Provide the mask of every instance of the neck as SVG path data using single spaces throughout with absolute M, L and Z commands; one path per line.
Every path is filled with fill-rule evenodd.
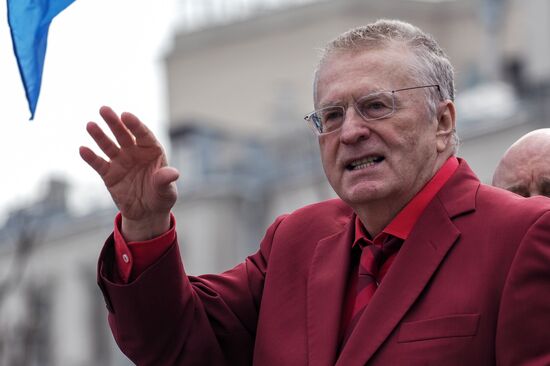
M 406 198 L 406 201 L 399 206 L 392 207 L 387 201 L 379 202 L 370 202 L 354 209 L 366 230 L 372 238 L 379 234 L 398 214 L 415 195 Z
M 450 155 L 443 158 L 437 159 L 432 170 L 424 173 L 420 172 L 417 180 L 412 189 L 407 189 L 400 192 L 395 192 L 391 197 L 374 201 L 368 201 L 354 205 L 353 208 L 370 236 L 373 238 L 385 229 L 388 225 L 424 187 L 435 175 L 446 161 Z

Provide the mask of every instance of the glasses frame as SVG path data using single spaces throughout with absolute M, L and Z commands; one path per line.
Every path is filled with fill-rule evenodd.
M 391 90 L 384 90 L 367 94 L 359 99 L 360 100 L 368 96 L 373 94 L 384 93 L 392 93 L 392 111 L 384 116 L 374 118 L 370 118 L 363 115 L 359 110 L 357 103 L 354 99 L 353 107 L 361 118 L 366 121 L 370 121 L 384 119 L 389 117 L 394 114 L 396 110 L 395 105 L 395 93 L 397 92 L 417 89 L 426 88 L 436 87 L 438 91 L 441 98 L 441 89 L 439 84 L 432 84 L 428 85 L 425 85 L 409 87 Z M 342 111 L 343 118 L 345 121 L 346 110 L 347 112 L 347 107 L 343 106 L 327 106 L 313 111 L 304 116 L 304 119 L 307 123 L 313 130 L 315 134 L 319 136 L 324 135 L 330 134 L 337 131 L 341 129 L 341 126 L 336 129 L 329 132 L 324 132 L 320 131 L 318 125 L 314 120 L 314 116 L 319 113 L 319 112 L 328 108 L 340 108 Z

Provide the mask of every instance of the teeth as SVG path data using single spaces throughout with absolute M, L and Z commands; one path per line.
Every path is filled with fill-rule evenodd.
M 351 169 L 354 170 L 362 169 L 375 164 L 375 163 L 379 161 L 380 157 L 370 157 L 355 161 L 350 164 Z

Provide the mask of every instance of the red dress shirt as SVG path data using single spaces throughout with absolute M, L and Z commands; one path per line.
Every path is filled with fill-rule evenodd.
M 121 232 L 121 214 L 119 213 L 115 218 L 114 241 L 114 246 L 116 258 L 116 266 L 118 270 L 113 273 L 118 273 L 119 277 L 115 279 L 123 283 L 129 283 L 143 272 L 163 255 L 174 242 L 176 238 L 175 223 L 175 218 L 171 213 L 170 229 L 165 233 L 158 237 L 146 241 L 126 242 Z
M 424 210 L 429 203 L 452 175 L 458 167 L 459 163 L 456 157 L 453 156 L 448 159 L 431 179 L 375 238 L 371 240 L 359 218 L 360 217 L 356 217 L 355 224 L 355 237 L 352 246 L 352 265 L 348 282 L 342 316 L 340 331 L 340 339 L 342 339 L 351 320 L 355 301 L 358 273 L 358 266 L 360 257 L 359 242 L 363 241 L 368 245 L 381 245 L 388 235 L 392 235 L 405 241 Z M 385 273 L 380 273 L 380 277 L 384 276 L 391 266 L 396 255 L 392 255 L 386 261 L 381 270 Z

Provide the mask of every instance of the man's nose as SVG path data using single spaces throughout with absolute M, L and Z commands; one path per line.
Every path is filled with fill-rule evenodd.
M 367 123 L 352 106 L 348 108 L 345 114 L 344 120 L 342 123 L 340 134 L 340 139 L 342 143 L 347 144 L 353 144 L 365 139 L 369 138 L 371 132 L 369 127 Z

